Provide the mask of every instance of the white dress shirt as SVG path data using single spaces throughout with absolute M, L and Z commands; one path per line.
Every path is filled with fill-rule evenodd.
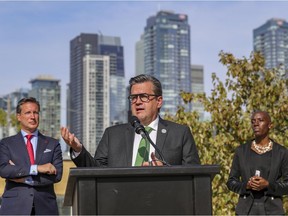
M 135 131 L 135 134 L 133 146 L 132 166 L 134 166 L 136 159 L 139 145 L 142 138 L 142 137 L 139 133 L 138 135 Z M 150 137 L 154 144 L 156 145 L 157 131 L 158 130 L 159 116 L 155 119 L 155 120 L 148 125 L 148 126 L 152 128 L 152 130 L 149 134 Z M 156 151 L 155 150 L 154 147 L 150 144 L 149 161 L 151 161 L 151 153 Z
M 36 156 L 37 158 L 36 152 L 37 148 L 38 136 L 38 130 L 37 130 L 31 134 L 34 136 L 31 138 L 31 142 L 33 147 L 34 159 L 36 162 Z M 35 164 L 30 166 L 30 175 L 37 175 L 38 173 L 37 168 L 38 170 L 37 164 Z M 27 140 L 26 135 L 27 135 L 29 134 L 22 130 L 21 131 L 22 135 L 24 138 L 25 143 L 27 146 Z

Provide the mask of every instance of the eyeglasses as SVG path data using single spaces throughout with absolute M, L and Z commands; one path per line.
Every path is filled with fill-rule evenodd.
M 131 103 L 135 103 L 137 101 L 138 97 L 139 97 L 142 102 L 149 102 L 151 100 L 150 97 L 158 97 L 158 95 L 150 94 L 142 93 L 144 94 L 133 94 L 128 96 L 128 98 L 130 102 Z

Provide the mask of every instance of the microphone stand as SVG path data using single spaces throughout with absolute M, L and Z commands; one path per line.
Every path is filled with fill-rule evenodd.
M 171 166 L 170 164 L 166 162 L 163 155 L 160 150 L 153 142 L 150 137 L 148 132 L 144 129 L 144 135 L 142 132 L 141 134 L 144 139 L 147 138 L 150 143 L 154 148 L 159 155 L 161 159 L 161 162 L 164 164 L 162 165 Z

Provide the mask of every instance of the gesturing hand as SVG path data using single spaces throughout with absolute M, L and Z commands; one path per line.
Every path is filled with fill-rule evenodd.
M 78 139 L 74 134 L 70 133 L 70 132 L 67 128 L 63 127 L 61 127 L 61 135 L 66 144 L 70 146 L 75 152 L 80 152 L 82 149 L 82 145 Z
M 162 160 L 161 162 L 158 158 L 157 159 L 154 152 L 151 153 L 151 159 L 153 159 L 149 162 L 145 162 L 144 161 L 143 166 L 163 166 Z

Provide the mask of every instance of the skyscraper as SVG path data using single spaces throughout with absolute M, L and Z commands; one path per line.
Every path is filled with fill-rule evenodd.
M 194 93 L 204 93 L 204 67 L 201 65 L 191 65 L 191 92 Z M 192 102 L 192 111 L 198 111 L 198 112 L 200 116 L 200 120 L 204 121 L 204 107 L 202 103 L 200 102 Z
M 8 112 L 8 113 L 10 112 L 14 114 L 16 114 L 16 107 L 19 100 L 25 97 L 28 97 L 28 94 L 30 89 L 22 88 L 20 88 L 0 98 L 0 108 Z
M 40 119 L 39 130 L 44 134 L 55 138 L 60 140 L 60 124 L 61 116 L 60 118 L 61 112 L 61 88 L 59 84 L 60 80 L 55 79 L 50 76 L 39 76 L 36 78 L 31 80 L 30 82 L 32 86 L 30 93 L 29 91 L 29 96 L 34 97 L 39 101 L 40 105 Z
M 84 138 L 84 134 L 83 130 L 84 126 L 84 108 L 83 106 L 84 102 L 83 98 L 84 92 L 84 55 L 97 55 L 98 51 L 98 34 L 81 34 L 70 41 L 70 82 L 68 86 L 67 111 L 67 125 L 74 134 L 82 141 Z
M 135 75 L 145 74 L 144 59 L 144 35 L 142 34 L 139 41 L 136 42 L 135 49 Z
M 106 36 L 95 34 L 81 34 L 70 41 L 70 82 L 68 86 L 67 124 L 72 132 L 81 140 L 93 155 L 106 127 L 112 124 L 127 121 L 125 106 L 126 95 L 125 94 L 124 59 L 124 51 L 119 37 Z
M 109 56 L 110 58 L 110 116 L 110 124 L 116 124 L 120 123 L 127 122 L 127 112 L 125 104 L 127 97 L 125 97 L 126 93 L 125 88 L 125 83 L 124 60 L 124 49 L 122 45 L 119 37 L 116 37 L 99 35 L 99 54 Z
M 184 14 L 178 14 L 168 11 L 159 11 L 156 15 L 148 18 L 144 31 L 144 43 L 144 73 L 153 75 L 161 81 L 163 90 L 164 104 L 161 110 L 163 112 L 168 112 L 175 115 L 178 105 L 182 105 L 190 111 L 190 104 L 186 105 L 183 102 L 179 94 L 180 94 L 181 90 L 191 92 L 191 82 L 190 59 L 190 26 L 188 23 L 188 17 Z M 138 48 L 142 46 L 138 46 Z
M 12 118 L 15 116 L 16 118 L 16 108 L 19 100 L 25 97 L 28 97 L 29 89 L 20 88 L 11 93 L 8 94 L 0 98 L 0 109 L 3 109 L 7 114 L 7 125 L 1 126 L 0 127 L 0 139 L 2 139 L 4 137 L 10 136 L 16 134 L 17 132 L 16 126 L 12 124 L 11 119 Z
M 280 76 L 288 78 L 288 72 L 287 74 L 288 66 L 288 23 L 284 19 L 280 19 L 272 18 L 265 23 L 261 26 L 253 30 L 253 43 L 254 51 L 259 51 L 264 56 L 265 60 L 266 67 L 270 69 L 275 68 L 280 68 Z
M 109 89 L 109 78 L 110 74 L 109 65 L 109 56 L 95 55 L 91 55 L 87 54 L 83 59 L 84 64 L 83 73 L 83 89 L 84 87 L 83 96 L 83 131 L 84 135 L 83 137 L 83 141 L 86 145 L 86 149 L 91 153 L 95 153 L 96 147 L 96 143 L 99 143 L 105 128 L 109 126 L 109 111 L 110 103 L 109 96 L 110 98 Z

